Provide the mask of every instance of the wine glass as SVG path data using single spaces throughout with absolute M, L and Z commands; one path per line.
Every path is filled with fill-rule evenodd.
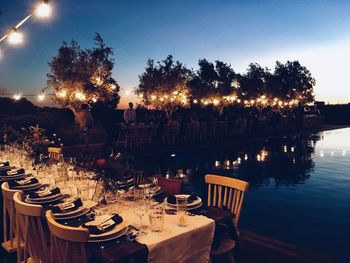
M 140 219 L 140 224 L 139 226 L 140 230 L 140 234 L 143 235 L 147 234 L 148 233 L 144 231 L 147 229 L 147 226 L 143 224 L 143 220 L 141 219 L 143 218 L 147 211 L 147 205 L 145 200 L 144 199 L 140 199 L 136 201 L 136 204 L 134 210 L 135 215 Z

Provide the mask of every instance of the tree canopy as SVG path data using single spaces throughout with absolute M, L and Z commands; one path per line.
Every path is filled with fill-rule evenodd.
M 83 103 L 90 103 L 101 102 L 109 104 L 117 104 L 120 98 L 118 92 L 120 88 L 116 81 L 112 76 L 112 70 L 114 65 L 114 61 L 112 57 L 114 54 L 112 48 L 107 46 L 100 35 L 97 32 L 94 37 L 94 48 L 81 49 L 76 41 L 72 40 L 70 44 L 63 42 L 62 46 L 58 49 L 58 54 L 49 61 L 50 71 L 47 75 L 47 88 L 54 88 L 54 101 L 58 104 L 65 107 L 69 105 L 76 107 Z
M 313 88 L 316 83 L 309 70 L 297 61 L 288 61 L 284 64 L 277 60 L 273 73 L 270 69 L 261 67 L 258 63 L 250 63 L 245 74 L 237 74 L 230 65 L 221 61 L 216 61 L 213 63 L 205 59 L 200 59 L 198 63 L 199 68 L 196 71 L 187 69 L 181 62 L 172 60 L 173 58 L 170 54 L 166 59 L 156 64 L 150 59 L 148 60 L 145 72 L 140 76 L 140 82 L 136 92 L 140 97 L 144 106 L 166 109 L 170 108 L 175 111 L 178 106 L 187 106 L 195 104 L 203 106 L 212 105 L 221 111 L 228 105 L 236 104 L 244 106 L 253 106 L 264 107 L 268 106 L 279 107 L 293 107 L 300 103 L 305 104 L 314 102 Z
M 189 99 L 188 82 L 191 77 L 191 71 L 185 67 L 180 61 L 174 61 L 173 56 L 169 55 L 168 57 L 160 62 L 155 63 L 152 59 L 147 60 L 147 65 L 143 74 L 139 76 L 140 83 L 136 91 L 145 106 L 164 110 L 169 118 L 176 110 L 178 106 L 189 106 Z

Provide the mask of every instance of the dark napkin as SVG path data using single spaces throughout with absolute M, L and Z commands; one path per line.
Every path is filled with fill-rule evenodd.
M 113 216 L 113 217 L 97 226 L 94 226 L 83 224 L 83 227 L 88 229 L 90 233 L 96 235 L 101 234 L 107 231 L 113 227 L 114 226 L 119 224 L 123 222 L 123 219 L 117 214 Z M 104 226 L 104 224 L 110 221 L 111 219 L 111 224 L 108 224 L 108 226 Z
M 23 169 L 19 169 L 15 170 L 8 170 L 0 171 L 0 175 L 3 176 L 13 176 L 23 174 L 25 173 L 25 170 Z
M 188 204 L 190 204 L 196 200 L 198 196 L 196 193 L 192 193 L 187 199 Z M 167 202 L 170 204 L 176 205 L 176 196 L 172 195 L 169 195 L 167 198 Z
M 73 201 L 67 202 L 57 205 L 53 206 L 51 209 L 53 213 L 67 212 L 70 211 L 74 210 L 82 206 L 83 205 L 81 200 L 82 199 L 78 198 Z
M 54 195 L 58 194 L 60 193 L 60 189 L 56 187 L 57 188 L 54 188 L 50 190 L 42 190 L 33 192 L 29 194 L 29 198 L 33 199 L 34 198 L 48 197 Z
M 20 180 L 17 180 L 9 181 L 9 186 L 11 187 L 24 186 L 38 183 L 39 182 L 38 179 L 37 179 L 33 177 L 24 179 Z
M 9 161 L 5 162 L 0 162 L 0 168 L 9 166 L 10 165 Z

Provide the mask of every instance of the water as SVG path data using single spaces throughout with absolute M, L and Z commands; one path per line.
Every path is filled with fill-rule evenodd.
M 250 230 L 258 234 L 267 236 L 328 255 L 350 261 L 349 245 L 348 241 L 350 232 L 350 128 L 312 134 L 275 138 L 265 140 L 223 145 L 212 147 L 194 147 L 180 151 L 171 151 L 149 157 L 143 157 L 138 160 L 141 167 L 152 173 L 158 169 L 164 174 L 187 174 L 190 181 L 190 186 L 205 196 L 206 188 L 203 178 L 205 174 L 212 173 L 234 177 L 250 182 L 250 188 L 244 201 L 240 222 L 240 227 Z

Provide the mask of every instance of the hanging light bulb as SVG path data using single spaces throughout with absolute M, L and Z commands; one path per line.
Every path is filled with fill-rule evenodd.
M 20 94 L 15 94 L 14 96 L 13 94 L 13 99 L 17 101 L 21 99 L 22 97 L 22 95 Z
M 43 101 L 45 98 L 45 94 L 41 93 L 43 94 L 39 94 L 38 97 L 39 102 L 40 101 Z
M 9 43 L 13 45 L 18 45 L 22 43 L 23 43 L 23 34 L 19 32 L 18 33 L 16 29 L 13 29 L 9 34 L 7 37 Z
M 52 10 L 51 6 L 45 1 L 45 2 L 38 5 L 35 11 L 35 14 L 40 18 L 47 18 L 51 16 Z

